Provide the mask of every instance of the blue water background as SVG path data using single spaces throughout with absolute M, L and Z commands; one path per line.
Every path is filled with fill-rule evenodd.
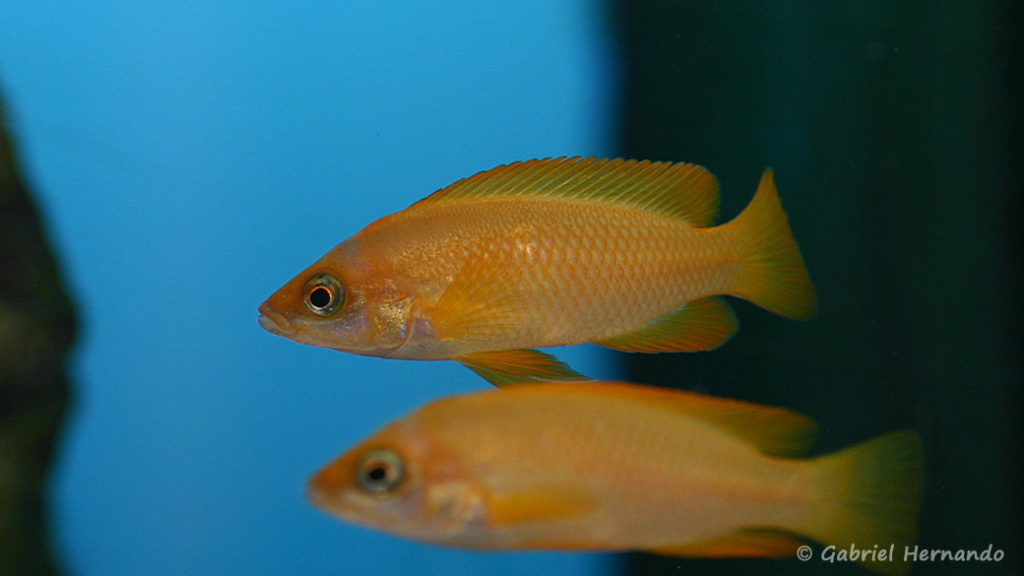
M 36 192 L 84 323 L 72 370 L 76 398 L 52 487 L 54 526 L 61 560 L 74 575 L 314 574 L 450 574 L 607 573 L 614 564 L 606 556 L 579 554 L 489 554 L 438 549 L 337 522 L 308 506 L 302 494 L 309 473 L 389 420 L 439 396 L 487 388 L 483 381 L 455 363 L 416 363 L 363 358 L 295 344 L 262 331 L 256 323 L 256 305 L 289 278 L 359 228 L 459 178 L 504 162 L 543 156 L 610 153 L 616 67 L 599 5 L 583 1 L 326 3 L 209 2 L 0 2 L 0 81 L 23 166 Z M 589 347 L 560 353 L 586 373 L 615 375 L 610 360 Z

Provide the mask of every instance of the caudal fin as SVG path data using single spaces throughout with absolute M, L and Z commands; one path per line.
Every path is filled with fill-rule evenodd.
M 891 550 L 893 557 L 881 557 L 877 554 L 865 554 L 858 560 L 867 568 L 884 574 L 903 575 L 911 568 L 904 558 L 905 547 L 915 544 L 922 486 L 923 460 L 920 438 L 915 432 L 906 430 L 887 434 L 819 459 L 814 463 L 817 470 L 816 498 L 802 532 L 826 545 L 833 545 L 837 551 L 854 549 L 858 551 Z
M 782 209 L 774 183 L 772 170 L 768 169 L 763 174 L 757 192 L 748 207 L 732 221 L 723 226 L 736 236 L 743 255 L 734 295 L 748 300 L 772 312 L 792 319 L 806 319 L 815 315 L 817 305 L 814 291 L 798 247 L 792 235 L 786 215 Z

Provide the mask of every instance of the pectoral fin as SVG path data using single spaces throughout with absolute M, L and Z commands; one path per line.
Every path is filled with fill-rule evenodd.
M 523 315 L 531 303 L 522 294 L 520 272 L 513 267 L 495 267 L 483 253 L 470 258 L 455 276 L 430 313 L 437 336 L 441 340 L 461 342 L 488 342 L 505 338 L 520 326 Z
M 718 537 L 679 545 L 653 548 L 647 551 L 668 556 L 717 558 L 730 557 L 748 557 L 779 558 L 795 555 L 797 548 L 804 543 L 795 536 L 782 531 L 749 529 Z
M 488 521 L 491 525 L 505 525 L 517 523 L 578 517 L 590 513 L 594 508 L 595 504 L 592 498 L 579 490 L 561 487 L 545 487 L 507 494 L 493 495 L 487 501 Z
M 737 330 L 738 322 L 729 305 L 721 297 L 708 297 L 691 302 L 680 308 L 648 323 L 640 329 L 597 342 L 600 345 L 622 351 L 651 353 L 672 352 L 688 352 L 710 350 L 716 348 L 728 340 Z
M 522 349 L 470 354 L 455 359 L 472 370 L 495 386 L 500 387 L 531 382 L 541 382 L 559 380 L 570 380 L 577 381 L 591 379 L 575 371 L 567 365 L 548 354 L 530 349 Z

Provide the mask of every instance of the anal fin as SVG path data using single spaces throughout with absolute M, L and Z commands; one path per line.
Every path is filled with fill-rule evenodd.
M 646 550 L 657 554 L 669 556 L 715 558 L 738 557 L 780 558 L 794 555 L 798 547 L 805 542 L 790 533 L 774 530 L 745 529 L 726 535 L 679 545 L 658 547 Z
M 530 349 L 474 353 L 456 358 L 455 359 L 497 387 L 501 387 L 531 382 L 542 382 L 564 380 L 578 381 L 591 379 L 575 371 L 566 364 L 548 354 Z
M 622 351 L 650 353 L 675 352 L 689 352 L 711 350 L 725 343 L 738 330 L 738 321 L 728 304 L 720 297 L 715 296 L 695 300 L 676 310 L 653 320 L 637 330 L 596 342 L 600 345 Z

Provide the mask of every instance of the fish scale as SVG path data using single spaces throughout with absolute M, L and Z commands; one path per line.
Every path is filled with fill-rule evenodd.
M 494 286 L 476 294 L 482 298 L 481 307 L 498 308 L 506 303 L 491 296 L 501 290 L 502 273 L 522 274 L 520 291 L 529 305 L 519 310 L 520 341 L 506 342 L 513 346 L 559 346 L 579 337 L 599 338 L 642 323 L 678 307 L 678 303 L 712 291 L 725 292 L 732 275 L 727 272 L 736 257 L 716 249 L 712 232 L 690 228 L 686 223 L 633 210 L 566 202 L 519 200 L 512 211 L 506 203 L 484 203 L 473 206 L 439 206 L 376 229 L 361 240 L 367 246 L 375 246 L 370 257 L 389 262 L 387 268 L 410 271 L 415 277 L 453 278 L 448 284 L 438 280 L 430 292 L 439 296 L 459 279 L 465 266 L 480 265 L 494 267 Z M 404 241 L 414 247 L 391 259 L 390 242 L 377 237 L 404 228 L 424 231 L 419 235 L 406 235 Z M 552 323 L 564 329 L 553 339 L 525 342 L 551 332 Z M 423 256 L 444 254 L 447 247 L 464 241 L 468 248 L 450 251 L 440 260 Z M 537 256 L 525 254 L 516 244 L 535 245 Z M 433 228 L 422 225 L 426 222 L 451 222 L 448 226 Z M 678 278 L 696 278 L 698 283 L 678 282 Z M 425 313 L 432 325 L 444 322 Z M 601 225 L 602 219 L 617 226 Z

